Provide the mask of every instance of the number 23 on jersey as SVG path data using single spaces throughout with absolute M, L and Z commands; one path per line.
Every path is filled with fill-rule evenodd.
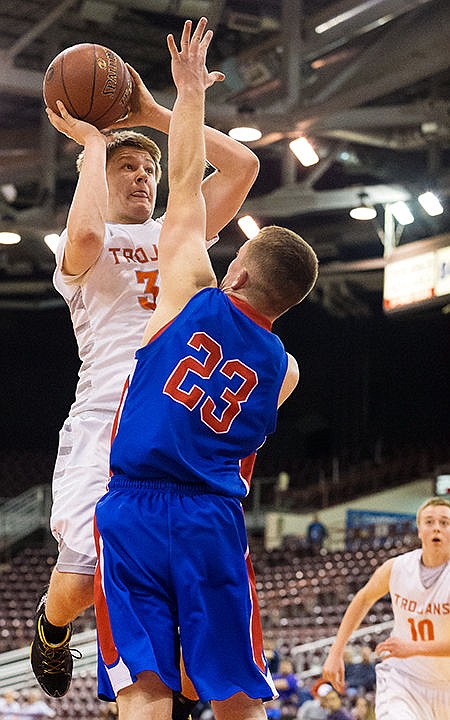
M 203 350 L 207 353 L 203 361 L 190 355 L 183 358 L 177 365 L 166 382 L 163 392 L 168 395 L 175 401 L 185 405 L 190 411 L 199 406 L 202 421 L 217 433 L 227 433 L 233 421 L 241 411 L 241 405 L 248 399 L 258 382 L 258 378 L 256 372 L 238 359 L 223 361 L 223 355 L 221 345 L 204 332 L 195 332 L 189 340 L 188 345 L 196 350 Z M 199 385 L 195 384 L 195 376 L 205 379 L 211 378 L 216 371 L 230 380 L 236 376 L 242 379 L 239 385 L 234 391 L 224 381 L 224 389 L 220 396 L 226 406 L 221 413 L 217 412 L 217 407 L 214 401 Z M 182 390 L 182 384 L 187 388 Z M 187 378 L 189 374 L 190 386 Z

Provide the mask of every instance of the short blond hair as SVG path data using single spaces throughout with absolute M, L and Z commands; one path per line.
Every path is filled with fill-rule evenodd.
M 434 506 L 444 506 L 450 508 L 450 501 L 443 497 L 433 496 L 435 497 L 430 498 L 420 505 L 417 511 L 416 518 L 416 522 L 418 526 L 420 519 L 421 514 L 427 507 Z
M 116 131 L 112 132 L 107 135 L 108 139 L 106 149 L 106 165 L 114 153 L 120 148 L 125 147 L 134 147 L 142 150 L 148 153 L 154 162 L 156 171 L 156 182 L 159 182 L 161 175 L 161 151 L 157 144 L 146 135 L 130 130 L 125 130 L 121 131 Z M 84 154 L 84 148 L 77 157 L 76 166 L 79 173 L 83 164 Z

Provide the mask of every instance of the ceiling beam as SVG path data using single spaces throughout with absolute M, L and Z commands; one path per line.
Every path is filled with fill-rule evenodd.
M 406 201 L 410 199 L 411 195 L 406 189 L 398 185 L 355 186 L 351 188 L 317 191 L 303 183 L 291 183 L 275 190 L 269 194 L 245 201 L 238 215 L 253 214 L 276 218 L 300 216 L 309 213 L 348 209 L 360 202 L 359 193 L 367 193 L 369 203 L 376 204 L 384 204 L 401 200 Z

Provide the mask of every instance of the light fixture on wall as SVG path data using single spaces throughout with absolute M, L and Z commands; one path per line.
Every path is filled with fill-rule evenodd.
M 374 219 L 377 215 L 377 211 L 372 205 L 367 202 L 368 198 L 367 193 L 363 192 L 358 194 L 359 199 L 360 201 L 359 205 L 351 209 L 349 213 L 352 218 L 357 220 L 361 220 L 365 221 Z

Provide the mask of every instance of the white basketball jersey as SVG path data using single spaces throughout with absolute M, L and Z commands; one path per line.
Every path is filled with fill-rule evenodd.
M 75 400 L 70 411 L 71 415 L 89 410 L 114 412 L 118 405 L 123 384 L 132 366 L 135 351 L 140 344 L 147 321 L 155 306 L 158 290 L 157 258 L 161 222 L 150 219 L 141 224 L 106 224 L 104 247 L 96 263 L 80 277 L 69 277 L 61 272 L 67 233 L 66 229 L 62 234 L 56 255 L 57 265 L 54 275 L 54 285 L 64 298 L 69 307 L 81 363 Z
M 450 561 L 435 583 L 427 589 L 423 586 L 420 575 L 420 562 L 422 550 L 418 549 L 395 558 L 392 568 L 390 580 L 390 592 L 394 616 L 394 627 L 391 635 L 410 641 L 450 640 Z M 450 657 L 444 657 L 419 655 L 406 658 L 389 658 L 382 663 L 393 666 L 423 683 L 436 686 L 448 686 L 450 682 Z
M 95 264 L 83 275 L 76 277 L 64 275 L 61 270 L 68 230 L 63 231 L 56 253 L 57 266 L 53 278 L 54 284 L 69 306 L 81 363 L 75 399 L 70 411 L 71 416 L 87 411 L 115 412 L 118 406 L 123 384 L 133 365 L 134 353 L 141 343 L 147 321 L 155 308 L 158 292 L 158 246 L 163 217 L 156 220 L 151 219 L 139 224 L 122 224 L 106 223 L 104 247 Z M 206 243 L 208 248 L 218 240 L 216 236 Z

